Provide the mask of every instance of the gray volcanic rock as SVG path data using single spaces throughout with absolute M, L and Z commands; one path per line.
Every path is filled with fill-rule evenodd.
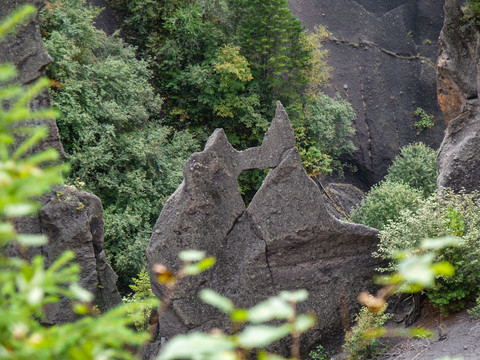
M 438 154 L 439 174 L 437 183 L 439 188 L 450 187 L 457 191 L 464 188 L 468 191 L 480 190 L 480 114 L 478 94 L 479 81 L 480 35 L 478 28 L 469 21 L 465 20 L 458 0 L 445 0 L 445 22 L 440 36 L 441 50 L 437 63 L 438 98 L 448 126 L 446 133 Z
M 95 296 L 94 304 L 98 306 L 102 312 L 122 302 L 116 286 L 117 276 L 106 260 L 104 249 L 103 207 L 99 198 L 92 194 L 79 190 L 72 186 L 67 186 L 56 188 L 39 200 L 43 206 L 38 217 L 16 219 L 16 226 L 19 232 L 25 233 L 46 235 L 49 239 L 48 244 L 35 248 L 30 248 L 28 256 L 32 257 L 37 254 L 43 255 L 47 267 L 59 256 L 68 249 L 75 253 L 75 261 L 81 269 L 79 284 Z M 78 316 L 73 313 L 69 301 L 63 300 L 58 303 L 49 305 L 45 309 L 45 318 L 41 320 L 46 324 L 59 324 L 75 320 Z M 9 256 L 19 256 L 21 251 L 12 245 L 5 253 Z
M 317 326 L 302 338 L 304 352 L 321 340 L 342 339 L 344 322 L 349 322 L 356 306 L 356 297 L 360 291 L 369 287 L 374 270 L 380 264 L 370 256 L 378 242 L 376 230 L 361 225 L 342 222 L 330 215 L 326 209 L 320 189 L 308 176 L 303 169 L 287 114 L 278 102 L 275 118 L 261 146 L 240 152 L 231 147 L 222 129 L 214 131 L 203 152 L 192 154 L 184 168 L 184 181 L 167 202 L 157 222 L 147 252 L 150 268 L 158 262 L 173 270 L 179 270 L 178 252 L 187 249 L 201 249 L 218 259 L 214 268 L 199 276 L 187 278 L 174 293 L 172 304 L 158 324 L 156 344 L 162 339 L 194 330 L 209 330 L 216 327 L 228 329 L 227 319 L 210 306 L 202 304 L 196 296 L 200 288 L 211 288 L 232 299 L 236 305 L 244 307 L 251 306 L 282 290 L 308 289 L 310 295 L 309 300 L 300 307 L 301 312 L 314 311 L 319 319 Z M 249 206 L 245 207 L 238 188 L 237 178 L 241 171 L 254 168 L 272 168 Z M 167 290 L 153 280 L 151 275 L 153 292 L 162 299 Z M 150 345 L 148 353 L 155 354 Z
M 335 217 L 341 219 L 348 218 L 349 215 L 352 208 L 360 203 L 365 194 L 363 191 L 351 184 L 343 183 L 331 183 L 325 185 L 321 184 L 322 189 L 327 210 Z
M 442 140 L 445 127 L 436 97 L 435 76 L 435 61 L 438 49 L 437 40 L 443 20 L 442 1 L 420 0 L 289 0 L 293 13 L 310 29 L 319 24 L 326 25 L 332 36 L 324 45 L 329 51 L 328 62 L 333 67 L 331 88 L 325 90 L 331 95 L 339 94 L 351 102 L 357 115 L 355 122 L 356 133 L 354 141 L 359 150 L 346 160 L 359 169 L 351 176 L 361 179 L 366 188 L 382 179 L 401 147 L 413 142 L 421 141 L 437 149 Z M 417 136 L 412 115 L 418 106 L 436 118 L 436 125 Z
M 47 265 L 54 261 L 58 256 L 66 250 L 72 250 L 75 254 L 75 262 L 81 267 L 80 285 L 95 295 L 95 304 L 99 306 L 100 310 L 104 311 L 120 303 L 121 299 L 116 287 L 117 276 L 106 260 L 103 248 L 104 242 L 103 209 L 100 199 L 93 194 L 78 190 L 73 187 L 61 187 L 43 198 L 44 205 L 40 213 L 40 222 L 41 232 L 49 237 L 49 243 L 41 248 Z M 46 309 L 46 323 L 62 323 L 73 320 L 76 316 L 69 309 L 67 300 L 52 305 Z
M 17 68 L 19 73 L 18 80 L 21 84 L 26 85 L 32 83 L 40 77 L 45 75 L 45 67 L 53 61 L 45 49 L 41 35 L 38 14 L 25 25 L 19 28 L 18 32 L 14 35 L 9 36 L 5 40 L 0 42 L 0 63 L 13 63 Z M 36 126 L 41 125 L 45 126 L 49 129 L 49 134 L 34 151 L 42 150 L 53 147 L 57 149 L 61 158 L 64 158 L 64 151 L 61 142 L 57 126 L 55 120 L 34 120 L 29 122 Z M 2 0 L 2 4 L 0 7 L 0 19 L 2 19 L 16 9 L 28 3 L 35 5 L 39 10 L 46 4 L 46 0 Z M 30 106 L 34 109 L 38 109 L 50 106 L 50 98 L 48 92 L 46 91 L 34 100 Z

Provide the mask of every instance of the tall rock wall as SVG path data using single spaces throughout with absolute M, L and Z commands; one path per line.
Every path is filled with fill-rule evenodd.
M 448 126 L 446 133 L 438 154 L 439 170 L 438 187 L 450 187 L 457 191 L 464 188 L 468 191 L 480 190 L 480 102 L 478 98 L 480 67 L 480 33 L 478 27 L 473 24 L 473 20 L 464 19 L 459 0 L 445 0 L 445 20 L 440 38 L 441 50 L 437 63 L 438 98 Z
M 416 141 L 422 141 L 437 149 L 442 140 L 445 127 L 442 114 L 437 104 L 435 80 L 435 62 L 438 48 L 437 41 L 443 21 L 443 1 L 423 0 L 289 0 L 292 11 L 310 29 L 319 24 L 326 25 L 332 36 L 325 46 L 329 51 L 328 62 L 334 69 L 332 73 L 331 88 L 326 90 L 332 95 L 338 93 L 352 103 L 357 115 L 355 125 L 357 133 L 353 141 L 359 150 L 348 160 L 359 169 L 353 176 L 363 184 L 369 186 L 378 181 L 386 174 L 387 168 L 403 146 Z M 417 137 L 412 114 L 419 106 L 428 113 L 434 115 L 436 123 L 435 128 L 424 131 Z
M 278 104 L 275 118 L 260 147 L 238 152 L 229 143 L 222 129 L 217 129 L 211 136 L 202 152 L 192 154 L 184 168 L 184 181 L 166 203 L 154 229 L 147 253 L 150 268 L 159 263 L 178 271 L 178 252 L 187 249 L 200 249 L 217 258 L 216 266 L 204 274 L 186 279 L 174 293 L 172 304 L 158 325 L 158 336 L 147 352 L 150 357 L 154 355 L 162 339 L 194 330 L 210 330 L 214 328 L 228 328 L 226 317 L 211 307 L 200 302 L 196 293 L 202 288 L 211 288 L 232 299 L 237 306 L 246 307 L 251 306 L 283 290 L 307 289 L 310 294 L 309 300 L 300 307 L 301 312 L 315 311 L 319 320 L 317 326 L 303 337 L 303 350 L 308 350 L 320 341 L 332 342 L 343 339 L 342 316 L 348 320 L 356 311 L 356 297 L 361 290 L 368 288 L 375 269 L 380 264 L 370 256 L 378 242 L 376 230 L 361 225 L 342 222 L 331 216 L 326 209 L 320 188 L 308 176 L 303 169 L 288 116 L 282 106 Z M 271 169 L 249 206 L 245 206 L 238 187 L 237 178 L 241 171 L 252 168 Z M 165 288 L 154 281 L 155 276 L 151 276 L 154 293 L 161 298 L 165 296 Z
M 102 217 L 103 209 L 100 199 L 94 195 L 78 190 L 73 187 L 59 187 L 39 200 L 43 206 L 38 217 L 24 218 L 16 220 L 17 230 L 22 233 L 43 234 L 48 236 L 50 243 L 39 248 L 31 248 L 28 254 L 24 254 L 22 250 L 13 245 L 5 251 L 9 256 L 27 255 L 32 256 L 42 254 L 48 266 L 56 257 L 66 250 L 73 250 L 76 256 L 76 262 L 81 266 L 80 284 L 95 295 L 95 302 L 101 310 L 105 310 L 121 302 L 121 298 L 116 288 L 117 277 L 107 262 L 103 248 L 103 222 Z M 20 28 L 18 32 L 0 43 L 0 63 L 10 62 L 16 65 L 19 72 L 18 82 L 26 86 L 45 74 L 45 67 L 53 61 L 46 51 L 40 33 L 38 15 L 27 24 Z M 56 324 L 73 320 L 76 316 L 70 308 L 68 301 L 63 300 L 46 308 L 44 322 L 48 324 Z M 32 120 L 32 126 L 46 125 L 50 134 L 33 151 L 54 147 L 63 155 L 63 149 L 55 120 Z M 23 4 L 32 3 L 40 10 L 45 4 L 45 0 L 30 1 L 26 0 L 3 0 L 0 9 L 0 18 L 4 17 Z M 36 110 L 50 105 L 50 98 L 47 90 L 33 101 L 31 106 Z

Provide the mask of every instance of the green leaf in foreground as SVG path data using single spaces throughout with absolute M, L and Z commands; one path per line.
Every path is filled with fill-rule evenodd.
M 282 299 L 278 297 L 274 297 L 266 300 L 262 302 L 251 308 L 248 312 L 248 318 L 250 322 L 255 323 L 259 323 L 268 321 L 273 320 L 282 320 L 291 318 L 294 314 L 294 310 L 292 308 L 287 302 Z
M 205 289 L 200 292 L 199 296 L 202 301 L 206 303 L 215 307 L 225 313 L 229 314 L 233 312 L 235 308 L 233 302 L 229 299 L 221 295 L 210 289 Z
M 218 355 L 233 351 L 235 347 L 232 341 L 228 338 L 224 336 L 216 336 L 197 332 L 186 335 L 181 335 L 177 336 L 168 342 L 157 360 L 189 359 L 199 360 L 219 358 Z
M 264 347 L 269 345 L 272 343 L 281 339 L 289 334 L 291 329 L 287 323 L 279 327 L 276 327 L 264 325 L 258 325 L 250 326 L 246 328 L 238 335 L 237 340 L 242 347 L 248 349 Z

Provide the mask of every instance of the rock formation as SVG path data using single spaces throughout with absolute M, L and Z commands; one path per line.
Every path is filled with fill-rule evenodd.
M 40 77 L 45 75 L 45 67 L 53 61 L 46 50 L 40 32 L 40 28 L 38 15 L 30 20 L 26 25 L 21 27 L 16 34 L 8 37 L 0 43 L 0 63 L 12 63 L 17 67 L 19 74 L 18 80 L 21 84 L 26 85 L 32 83 Z M 47 126 L 49 131 L 49 135 L 36 150 L 41 150 L 52 147 L 56 148 L 63 159 L 64 153 L 56 123 L 54 120 L 33 120 L 33 125 L 40 125 Z M 2 19 L 14 10 L 22 5 L 29 3 L 34 5 L 40 10 L 45 4 L 47 0 L 36 0 L 32 1 L 22 0 L 3 0 L 0 9 L 0 19 Z M 32 108 L 37 109 L 50 106 L 50 97 L 46 90 L 42 95 L 37 97 L 32 104 Z
M 96 296 L 94 302 L 102 312 L 122 302 L 116 287 L 117 276 L 108 263 L 103 248 L 104 243 L 103 208 L 100 199 L 93 194 L 81 191 L 72 186 L 56 187 L 52 192 L 45 195 L 39 200 L 43 206 L 38 217 L 17 219 L 16 225 L 21 233 L 44 234 L 50 239 L 47 245 L 29 249 L 29 258 L 40 253 L 44 258 L 47 266 L 66 250 L 72 250 L 75 254 L 75 261 L 81 268 L 79 284 Z M 74 320 L 77 316 L 73 313 L 67 299 L 58 303 L 49 305 L 45 310 L 45 317 L 42 321 L 47 324 L 60 324 Z M 20 250 L 15 247 L 11 247 L 6 251 L 9 256 L 18 255 Z
M 230 145 L 222 129 L 217 129 L 211 136 L 202 152 L 192 154 L 184 168 L 184 181 L 166 203 L 155 227 L 147 252 L 150 267 L 160 262 L 173 270 L 179 270 L 178 252 L 187 249 L 201 249 L 218 259 L 214 268 L 199 276 L 186 279 L 174 294 L 172 304 L 160 322 L 156 346 L 164 338 L 194 330 L 209 330 L 215 327 L 226 328 L 225 318 L 214 309 L 200 302 L 195 294 L 202 288 L 211 288 L 230 298 L 239 306 L 251 306 L 282 290 L 307 289 L 310 294 L 309 300 L 301 306 L 300 311 L 315 311 L 319 320 L 318 325 L 303 338 L 303 349 L 309 349 L 316 343 L 337 337 L 337 341 L 343 337 L 341 316 L 349 321 L 354 309 L 358 292 L 368 287 L 375 268 L 380 264 L 370 256 L 377 244 L 377 231 L 362 225 L 341 222 L 327 212 L 320 189 L 303 170 L 288 117 L 282 106 L 278 104 L 275 118 L 263 141 L 262 146 L 239 152 Z M 271 169 L 247 209 L 238 188 L 237 178 L 241 171 L 254 168 Z M 152 279 L 154 294 L 162 298 L 166 290 Z M 149 356 L 154 356 L 155 352 L 149 351 Z
M 328 62 L 333 68 L 330 88 L 325 90 L 331 95 L 338 93 L 351 102 L 357 115 L 355 126 L 357 131 L 354 141 L 359 150 L 347 160 L 358 168 L 358 172 L 346 179 L 365 190 L 370 186 L 382 179 L 401 147 L 420 140 L 436 150 L 442 141 L 445 127 L 436 99 L 435 72 L 434 64 L 438 51 L 437 41 L 443 18 L 443 1 L 415 0 L 289 0 L 292 11 L 311 31 L 316 24 L 326 25 L 333 36 L 323 45 L 329 50 Z M 412 114 L 419 106 L 436 118 L 436 127 L 424 131 L 417 137 Z
M 440 37 L 441 51 L 437 63 L 437 77 L 438 99 L 448 126 L 438 154 L 439 174 L 437 185 L 441 187 L 450 187 L 457 191 L 464 187 L 467 191 L 480 190 L 480 157 L 479 153 L 480 135 L 480 103 L 478 97 L 479 78 L 480 72 L 478 61 L 480 57 L 480 34 L 472 19 L 466 19 L 462 11 L 458 0 L 445 0 L 445 21 Z
M 365 194 L 359 189 L 352 184 L 340 183 L 331 183 L 323 185 L 319 182 L 320 187 L 323 192 L 326 208 L 331 214 L 337 218 L 342 219 L 348 218 L 353 207 L 359 205 Z
M 103 223 L 102 216 L 103 210 L 100 200 L 92 194 L 77 190 L 73 187 L 61 187 L 39 199 L 43 206 L 38 217 L 17 219 L 16 224 L 19 233 L 44 234 L 49 237 L 49 243 L 39 248 L 31 248 L 28 255 L 42 254 L 47 265 L 63 252 L 69 249 L 75 251 L 76 261 L 81 267 L 80 284 L 95 295 L 95 302 L 102 311 L 122 301 L 116 287 L 117 276 L 106 261 L 103 245 Z M 16 65 L 19 71 L 19 81 L 24 85 L 28 85 L 45 74 L 45 68 L 52 60 L 46 51 L 40 33 L 38 16 L 35 16 L 28 24 L 20 28 L 18 33 L 7 38 L 6 41 L 0 42 L 0 63 L 8 62 Z M 63 155 L 63 148 L 60 141 L 58 129 L 55 121 L 35 120 L 30 123 L 34 126 L 48 126 L 49 136 L 38 145 L 33 151 L 54 147 Z M 73 320 L 75 316 L 65 300 L 46 309 L 46 315 L 43 321 L 49 325 Z M 0 9 L 0 18 L 4 17 L 18 7 L 33 1 L 21 0 L 4 0 Z M 47 91 L 33 101 L 32 107 L 38 109 L 50 105 L 50 98 Z M 7 256 L 19 255 L 20 249 L 13 246 L 6 250 Z M 39 9 L 45 5 L 45 0 L 35 0 L 34 5 Z

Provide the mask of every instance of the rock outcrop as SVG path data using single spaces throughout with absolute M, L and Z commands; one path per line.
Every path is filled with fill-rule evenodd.
M 30 84 L 40 77 L 45 75 L 45 67 L 53 61 L 46 50 L 40 32 L 40 26 L 37 14 L 24 26 L 20 27 L 17 33 L 8 37 L 4 40 L 0 42 L 0 63 L 12 63 L 17 67 L 19 75 L 17 80 L 24 85 Z M 47 127 L 49 131 L 48 137 L 42 141 L 35 151 L 41 150 L 53 147 L 57 149 L 63 159 L 64 157 L 64 151 L 61 142 L 57 126 L 55 120 L 39 120 L 41 119 L 30 122 L 35 126 L 42 125 Z M 4 18 L 14 10 L 25 4 L 29 3 L 35 5 L 39 10 L 46 4 L 46 0 L 35 0 L 31 1 L 23 0 L 3 0 L 0 9 L 0 19 Z M 34 100 L 31 105 L 33 109 L 38 109 L 50 106 L 50 98 L 48 92 L 46 91 Z
M 466 19 L 462 11 L 458 0 L 445 0 L 445 21 L 440 37 L 441 51 L 437 63 L 437 78 L 438 98 L 448 126 L 438 154 L 439 174 L 437 183 L 440 188 L 449 187 L 457 191 L 464 188 L 468 191 L 480 190 L 480 105 L 478 94 L 480 70 L 479 66 L 480 52 L 480 33 L 478 27 L 474 25 L 473 19 Z
M 38 217 L 23 218 L 16 220 L 16 226 L 19 232 L 24 233 L 48 235 L 49 243 L 43 247 L 29 249 L 29 254 L 24 254 L 22 250 L 13 245 L 4 251 L 10 256 L 26 256 L 31 257 L 37 254 L 43 255 L 47 266 L 62 252 L 71 249 L 76 255 L 76 262 L 81 266 L 80 284 L 95 295 L 95 302 L 101 310 L 106 310 L 122 301 L 116 287 L 117 276 L 107 263 L 103 249 L 103 223 L 102 216 L 103 210 L 101 202 L 96 196 L 70 187 L 59 188 L 39 199 L 43 206 Z M 10 36 L 4 41 L 0 42 L 0 63 L 8 62 L 16 65 L 19 71 L 19 81 L 26 86 L 45 74 L 45 68 L 52 60 L 46 51 L 40 33 L 38 15 L 27 24 L 20 28 L 17 34 Z M 31 151 L 38 151 L 53 147 L 63 155 L 63 149 L 55 120 L 32 120 L 32 126 L 47 126 L 50 135 Z M 48 324 L 56 324 L 71 321 L 76 317 L 68 303 L 64 300 L 45 309 L 46 317 L 41 320 Z M 45 5 L 45 0 L 28 1 L 24 0 L 3 0 L 0 10 L 1 19 L 23 4 L 32 3 L 39 9 Z M 34 100 L 31 106 L 36 110 L 50 105 L 50 98 L 47 90 Z
M 75 254 L 75 261 L 81 269 L 79 284 L 95 296 L 94 304 L 98 306 L 102 312 L 122 302 L 116 286 L 117 276 L 108 263 L 103 248 L 104 242 L 103 209 L 100 199 L 94 195 L 77 189 L 72 186 L 56 187 L 52 192 L 45 195 L 39 200 L 43 206 L 38 217 L 24 218 L 16 220 L 16 225 L 20 232 L 46 235 L 49 239 L 49 243 L 43 246 L 29 249 L 28 257 L 31 258 L 37 254 L 43 255 L 46 266 L 50 265 L 56 258 L 66 250 L 72 250 Z M 59 324 L 75 320 L 77 316 L 72 310 L 68 300 L 63 300 L 58 303 L 49 305 L 45 310 L 45 317 L 41 320 L 46 324 Z M 13 246 L 7 249 L 7 255 L 12 256 L 26 255 L 18 247 Z
M 49 237 L 49 243 L 42 247 L 41 251 L 47 265 L 51 263 L 63 252 L 68 249 L 75 253 L 75 262 L 80 265 L 81 271 L 79 284 L 96 296 L 94 302 L 102 312 L 120 303 L 121 299 L 116 287 L 117 276 L 113 270 L 107 262 L 104 250 L 104 238 L 103 209 L 100 199 L 93 194 L 78 190 L 72 186 L 58 188 L 53 192 L 43 197 L 43 206 L 40 212 L 39 221 L 41 233 Z M 63 323 L 75 319 L 75 314 L 69 310 L 68 301 L 63 301 L 46 308 L 46 323 Z
M 324 185 L 319 183 L 323 192 L 326 208 L 332 215 L 339 219 L 349 218 L 349 215 L 353 207 L 359 205 L 365 194 L 359 189 L 352 184 L 340 183 L 332 183 Z
M 287 114 L 279 103 L 275 118 L 263 141 L 262 146 L 239 152 L 230 145 L 222 129 L 217 129 L 211 136 L 202 152 L 192 154 L 184 168 L 184 181 L 166 203 L 158 220 L 147 251 L 149 266 L 159 263 L 178 271 L 178 252 L 187 249 L 200 249 L 217 258 L 216 267 L 199 276 L 187 278 L 175 292 L 171 306 L 159 323 L 156 345 L 163 339 L 194 330 L 209 330 L 216 327 L 227 329 L 226 319 L 214 309 L 201 303 L 195 294 L 202 288 L 211 288 L 230 298 L 239 306 L 250 306 L 282 290 L 307 289 L 310 294 L 309 300 L 300 307 L 300 311 L 315 311 L 319 320 L 318 325 L 302 338 L 305 351 L 321 340 L 343 339 L 342 318 L 348 322 L 355 309 L 357 292 L 368 287 L 375 268 L 380 264 L 370 256 L 377 244 L 377 231 L 361 225 L 342 222 L 330 215 L 326 209 L 321 191 L 315 182 L 310 179 L 303 169 Z M 241 171 L 252 168 L 271 169 L 247 209 L 238 188 L 237 178 Z M 165 295 L 165 289 L 152 278 L 152 287 L 155 294 L 161 298 Z
M 435 71 L 434 63 L 438 52 L 437 39 L 442 26 L 443 14 L 443 1 L 417 0 L 289 0 L 292 11 L 310 30 L 317 24 L 326 25 L 333 36 L 323 45 L 329 50 L 328 62 L 333 68 L 330 88 L 325 90 L 332 95 L 338 93 L 351 102 L 357 115 L 355 122 L 356 134 L 353 141 L 359 150 L 346 160 L 358 168 L 352 181 L 347 173 L 347 180 L 366 189 L 383 178 L 400 148 L 412 142 L 421 141 L 437 149 L 443 138 L 444 125 L 441 112 L 436 100 Z M 434 116 L 436 121 L 434 128 L 426 130 L 417 136 L 412 115 L 418 106 Z M 358 179 L 364 184 L 358 184 Z

